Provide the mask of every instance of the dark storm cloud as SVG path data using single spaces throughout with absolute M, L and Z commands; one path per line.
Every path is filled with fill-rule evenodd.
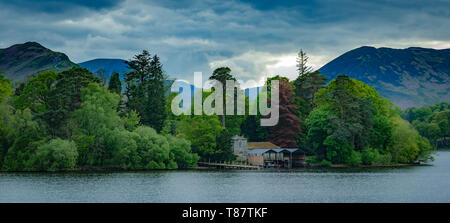
M 0 1 L 3 7 L 8 7 L 15 10 L 26 10 L 38 12 L 42 13 L 57 14 L 64 13 L 71 10 L 79 8 L 85 8 L 94 10 L 98 10 L 107 9 L 115 6 L 123 0 L 74 0 L 70 1 L 50 0 L 16 0 L 12 1 L 10 0 L 6 1 L 2 0 Z

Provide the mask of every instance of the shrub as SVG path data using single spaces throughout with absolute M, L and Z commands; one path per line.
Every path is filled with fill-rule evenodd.
M 360 165 L 362 162 L 361 153 L 357 152 L 353 150 L 352 150 L 349 157 L 347 159 L 345 163 L 345 164 L 349 165 L 354 166 Z
M 38 147 L 34 159 L 35 166 L 37 170 L 55 171 L 62 170 L 71 170 L 75 168 L 77 161 L 78 155 L 76 146 L 74 142 L 70 141 L 64 140 L 58 138 L 52 140 L 48 143 Z
M 375 149 L 368 148 L 362 152 L 361 157 L 362 164 L 367 165 L 372 165 L 375 161 L 375 160 L 379 159 L 380 153 Z
M 317 164 L 320 166 L 324 167 L 328 167 L 332 165 L 332 162 L 329 161 L 324 159 L 324 160 L 321 161 Z

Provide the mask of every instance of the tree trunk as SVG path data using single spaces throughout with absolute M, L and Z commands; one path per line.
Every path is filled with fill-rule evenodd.
M 226 114 L 222 115 L 222 127 L 226 128 L 225 127 L 225 115 Z
M 225 96 L 224 94 L 222 101 L 223 99 L 223 105 L 222 110 L 223 108 L 222 123 L 222 127 L 226 128 L 225 127 L 225 117 L 226 113 L 225 115 L 226 109 Z M 225 92 L 225 89 L 224 90 Z

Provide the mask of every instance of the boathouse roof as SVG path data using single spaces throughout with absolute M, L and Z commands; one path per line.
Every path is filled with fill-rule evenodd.
M 261 155 L 268 152 L 269 153 L 273 153 L 288 152 L 293 153 L 299 151 L 301 151 L 297 148 L 278 148 L 274 149 L 252 149 L 248 151 L 248 154 L 251 155 Z
M 270 142 L 248 142 L 248 149 L 273 149 L 280 148 L 280 147 Z

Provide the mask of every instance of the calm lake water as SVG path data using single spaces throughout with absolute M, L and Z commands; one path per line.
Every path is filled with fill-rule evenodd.
M 291 171 L 264 170 L 260 171 L 228 170 L 216 171 L 208 170 L 174 171 L 128 172 L 99 173 L 0 173 L 0 202 L 450 202 L 450 151 L 441 151 L 436 156 L 436 160 L 429 166 L 421 166 L 394 168 L 336 169 L 302 169 Z

